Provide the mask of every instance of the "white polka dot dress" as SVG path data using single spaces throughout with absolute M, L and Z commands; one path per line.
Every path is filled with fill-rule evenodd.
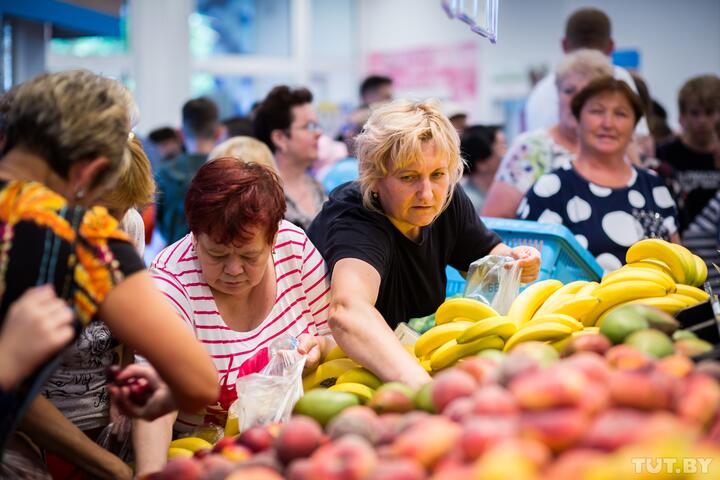
M 588 181 L 577 173 L 574 168 L 555 170 L 540 177 L 522 200 L 517 212 L 517 218 L 537 221 L 544 223 L 563 224 L 572 231 L 579 243 L 591 252 L 606 272 L 620 268 L 625 263 L 625 254 L 629 246 L 646 237 L 659 237 L 667 239 L 677 231 L 677 210 L 671 194 L 659 178 L 642 169 L 633 168 L 633 174 L 627 186 L 620 188 L 610 188 L 601 186 Z

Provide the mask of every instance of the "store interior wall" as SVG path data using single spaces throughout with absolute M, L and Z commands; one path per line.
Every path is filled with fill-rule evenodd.
M 638 50 L 641 58 L 639 72 L 648 82 L 653 96 L 668 110 L 671 125 L 677 126 L 676 95 L 683 82 L 694 75 L 720 72 L 720 0 L 541 0 L 501 0 L 497 44 L 493 45 L 472 32 L 461 21 L 448 19 L 437 0 L 287 0 L 293 15 L 302 12 L 291 24 L 295 32 L 276 31 L 272 41 L 290 41 L 291 56 L 284 58 L 228 56 L 202 59 L 191 58 L 187 44 L 188 27 L 179 11 L 192 11 L 194 0 L 128 0 L 129 11 L 141 20 L 130 31 L 130 46 L 127 55 L 114 58 L 71 58 L 48 55 L 49 70 L 82 67 L 117 77 L 130 76 L 142 114 L 138 130 L 141 134 L 162 124 L 178 125 L 180 105 L 193 94 L 188 77 L 204 71 L 240 76 L 255 76 L 254 98 L 246 101 L 247 105 L 261 98 L 275 83 L 306 84 L 315 92 L 317 101 L 330 123 L 358 102 L 358 83 L 368 71 L 366 60 L 370 54 L 399 52 L 421 48 L 443 48 L 470 42 L 475 46 L 476 56 L 470 59 L 476 69 L 477 93 L 471 104 L 470 119 L 474 122 L 511 122 L 508 105 L 520 105 L 530 89 L 529 72 L 531 68 L 552 68 L 561 56 L 560 42 L 565 20 L 571 12 L 583 6 L 595 6 L 604 10 L 613 21 L 613 35 L 617 48 Z M 304 25 L 298 28 L 298 18 Z

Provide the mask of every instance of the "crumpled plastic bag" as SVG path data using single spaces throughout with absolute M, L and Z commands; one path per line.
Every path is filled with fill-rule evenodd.
M 228 413 L 228 417 L 235 416 L 238 420 L 238 428 L 240 433 L 253 426 L 270 424 L 289 420 L 294 405 L 303 394 L 302 374 L 307 356 L 298 353 L 297 348 L 298 343 L 296 338 L 286 334 L 275 339 L 269 346 L 270 362 L 261 372 L 248 375 L 238 378 L 236 382 L 236 389 L 238 398 L 231 406 Z
M 134 458 L 134 454 L 131 437 L 132 421 L 127 415 L 117 414 L 113 419 L 100 433 L 96 439 L 98 445 L 114 454 L 126 462 L 131 462 Z
M 501 315 L 505 315 L 519 292 L 521 273 L 521 269 L 518 262 L 513 257 L 489 255 L 473 262 L 469 269 L 464 293 L 464 297 L 475 299 L 489 305 Z

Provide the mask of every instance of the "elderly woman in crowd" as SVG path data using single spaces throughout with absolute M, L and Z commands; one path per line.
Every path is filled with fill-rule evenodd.
M 246 136 L 237 136 L 228 139 L 218 145 L 212 150 L 208 156 L 208 160 L 211 160 L 223 157 L 232 157 L 247 163 L 256 163 L 270 167 L 273 171 L 277 172 L 278 168 L 272 153 L 268 147 L 262 142 L 254 138 Z
M 654 173 L 632 165 L 627 161 L 626 150 L 631 141 L 635 126 L 642 115 L 641 99 L 625 83 L 608 76 L 594 80 L 576 95 L 571 104 L 572 112 L 578 122 L 579 154 L 569 168 L 555 170 L 539 178 L 529 191 L 517 210 L 518 218 L 548 223 L 562 223 L 572 231 L 580 243 L 590 251 L 607 272 L 622 267 L 627 249 L 637 241 L 648 236 L 659 237 L 678 242 L 676 218 L 677 212 L 673 198 L 661 179 Z
M 187 432 L 209 424 L 224 426 L 228 408 L 236 398 L 235 383 L 239 377 L 260 371 L 269 361 L 268 345 L 277 335 L 288 334 L 298 338 L 298 351 L 308 355 L 306 369 L 311 371 L 334 345 L 328 325 L 329 288 L 324 260 L 302 230 L 283 219 L 286 206 L 284 193 L 278 177 L 270 168 L 254 163 L 246 163 L 235 158 L 226 157 L 210 161 L 202 166 L 191 183 L 185 202 L 185 209 L 191 233 L 162 251 L 151 264 L 151 272 L 156 283 L 214 360 L 221 389 L 220 401 L 190 415 L 170 415 L 151 423 L 140 422 L 135 433 L 138 474 L 144 474 L 161 469 L 164 464 L 173 425 L 176 432 Z
M 73 308 L 79 324 L 85 326 L 102 319 L 117 340 L 146 356 L 170 388 L 157 389 L 146 404 L 135 414 L 151 419 L 174 409 L 193 410 L 216 398 L 215 370 L 208 356 L 156 290 L 140 259 L 125 234 L 117 230 L 117 221 L 103 208 L 89 208 L 112 186 L 128 157 L 126 144 L 129 132 L 131 97 L 119 83 L 84 71 L 74 71 L 37 77 L 23 84 L 14 92 L 7 116 L 6 153 L 0 161 L 0 222 L 4 231 L 0 259 L 0 318 L 4 318 L 9 305 L 30 287 L 47 283 Z M 0 440 L 12 431 L 56 364 L 52 363 L 28 379 L 17 392 L 15 402 L 4 412 L 0 426 Z M 47 439 L 48 432 L 43 432 L 43 412 L 52 415 L 41 408 L 27 416 L 36 425 L 27 427 L 33 439 Z M 54 442 L 74 448 L 78 441 L 73 432 L 60 429 L 52 432 Z M 177 368 L 177 351 L 183 351 L 183 368 Z M 162 345 L 155 342 L 157 337 L 165 338 Z M 28 341 L 44 341 L 40 337 Z M 119 394 L 130 395 L 126 389 Z
M 541 175 L 554 169 L 567 166 L 575 157 L 578 151 L 577 123 L 570 109 L 570 103 L 574 95 L 592 80 L 601 76 L 612 75 L 613 70 L 606 55 L 596 50 L 581 49 L 565 56 L 556 68 L 556 85 L 558 92 L 559 122 L 549 129 L 541 129 L 519 135 L 511 145 L 498 170 L 494 181 L 486 197 L 482 212 L 483 216 L 512 218 L 523 195 Z
M 457 132 L 435 104 L 396 101 L 374 111 L 356 142 L 360 174 L 359 181 L 337 187 L 310 228 L 309 235 L 328 262 L 332 277 L 331 289 L 330 328 L 340 347 L 352 358 L 373 371 L 385 381 L 398 380 L 416 388 L 429 380 L 428 374 L 402 346 L 391 331 L 399 322 L 433 313 L 444 300 L 446 283 L 445 269 L 448 264 L 461 271 L 467 271 L 471 262 L 488 254 L 508 255 L 518 259 L 523 268 L 522 281 L 531 281 L 537 276 L 540 265 L 539 251 L 529 247 L 509 248 L 481 222 L 470 201 L 458 185 L 463 169 Z

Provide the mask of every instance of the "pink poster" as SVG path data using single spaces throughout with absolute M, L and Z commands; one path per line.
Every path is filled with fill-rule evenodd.
M 478 49 L 475 41 L 453 45 L 419 48 L 386 53 L 376 52 L 370 53 L 367 58 L 368 74 L 376 74 L 387 75 L 393 79 L 398 94 L 409 94 L 419 96 L 430 96 L 465 104 L 472 103 L 478 91 L 477 78 Z

